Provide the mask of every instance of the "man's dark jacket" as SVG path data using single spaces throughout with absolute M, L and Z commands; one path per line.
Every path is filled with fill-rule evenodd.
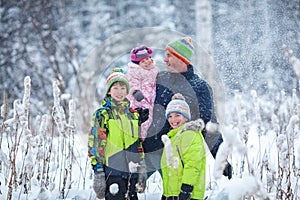
M 163 144 L 161 140 L 161 136 L 169 132 L 170 126 L 165 117 L 165 110 L 172 97 L 176 93 L 181 93 L 184 97 L 190 108 L 191 114 L 191 120 L 195 120 L 200 117 L 206 123 L 210 121 L 216 122 L 214 110 L 214 106 L 212 92 L 210 86 L 195 73 L 192 65 L 188 65 L 188 71 L 181 73 L 172 73 L 165 71 L 160 72 L 157 77 L 156 88 L 156 96 L 155 103 L 153 111 L 153 120 L 152 124 L 149 129 L 147 137 L 143 143 L 143 146 L 145 153 L 149 152 L 153 152 L 159 150 L 163 148 Z M 215 157 L 218 146 L 223 141 L 221 135 L 217 141 L 217 145 L 213 145 L 210 149 L 214 157 Z M 204 135 L 205 137 L 205 130 Z

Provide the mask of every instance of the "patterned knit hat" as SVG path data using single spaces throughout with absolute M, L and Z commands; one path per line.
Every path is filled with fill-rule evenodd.
M 136 64 L 139 64 L 139 62 L 146 58 L 147 58 L 151 57 L 152 51 L 153 53 L 152 49 L 144 45 L 143 46 L 135 47 L 135 48 L 131 50 L 131 55 L 130 57 L 132 62 Z
M 108 93 L 112 85 L 116 82 L 121 82 L 125 83 L 127 91 L 128 94 L 129 92 L 129 84 L 127 79 L 125 75 L 123 70 L 120 68 L 116 68 L 112 70 L 112 72 L 108 77 L 106 81 L 106 94 Z
M 187 118 L 189 121 L 191 118 L 189 105 L 187 104 L 183 95 L 179 93 L 177 93 L 173 95 L 172 99 L 167 106 L 166 111 L 166 112 L 165 116 L 167 120 L 170 114 L 175 112 L 180 114 Z
M 166 46 L 166 50 L 168 50 L 174 55 L 185 63 L 188 64 L 190 63 L 194 52 L 194 48 L 192 43 L 192 39 L 189 37 L 185 37 L 171 42 Z

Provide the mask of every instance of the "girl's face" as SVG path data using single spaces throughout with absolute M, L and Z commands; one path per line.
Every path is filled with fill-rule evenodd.
M 173 129 L 175 129 L 179 127 L 188 121 L 188 119 L 182 115 L 178 113 L 174 112 L 172 113 L 168 116 L 168 121 L 170 125 Z
M 111 87 L 108 93 L 113 99 L 119 103 L 119 102 L 124 100 L 126 98 L 127 94 L 127 90 L 126 85 L 122 82 L 115 82 Z
M 152 58 L 150 57 L 148 58 L 146 58 L 139 62 L 139 66 L 146 70 L 149 70 L 153 68 L 154 67 L 153 64 L 154 63 Z
M 165 51 L 165 56 L 164 61 L 166 64 L 167 70 L 172 73 L 177 73 L 186 72 L 188 68 L 187 69 L 187 65 L 181 60 L 174 55 L 168 50 Z

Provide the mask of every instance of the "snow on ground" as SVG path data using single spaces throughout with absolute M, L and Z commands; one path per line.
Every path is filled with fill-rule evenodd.
M 92 188 L 93 179 L 93 173 L 90 168 L 89 160 L 87 157 L 87 134 L 77 134 L 75 138 L 75 143 L 74 147 L 75 155 L 75 161 L 73 165 L 72 180 L 72 189 L 65 189 L 65 199 L 73 200 L 96 199 L 95 195 Z M 229 159 L 234 169 L 233 179 L 229 180 L 224 175 L 221 179 L 216 181 L 213 177 L 214 163 L 214 159 L 209 152 L 207 155 L 207 171 L 206 175 L 207 185 L 206 184 L 207 190 L 205 196 L 209 197 L 208 199 L 214 200 L 220 191 L 226 191 L 229 195 L 238 194 L 237 191 L 244 191 L 249 188 L 249 184 L 255 180 L 247 177 L 247 170 L 244 170 L 243 177 L 246 178 L 242 180 L 239 173 L 242 157 L 238 152 L 233 152 Z M 252 126 L 250 130 L 247 145 L 249 160 L 256 170 L 257 177 L 259 176 L 257 166 L 259 166 L 260 157 L 263 157 L 264 152 L 268 152 L 270 156 L 268 160 L 271 166 L 276 170 L 277 166 L 277 159 L 276 136 L 274 132 L 270 131 L 266 132 L 266 135 L 258 136 L 256 127 Z M 60 199 L 58 177 L 56 180 L 51 191 L 41 187 L 40 183 L 36 178 L 32 178 L 31 183 L 31 189 L 28 194 L 24 194 L 24 189 L 20 187 L 13 189 L 13 199 Z M 139 195 L 139 200 L 159 200 L 162 193 L 162 182 L 160 174 L 156 172 L 148 179 L 145 193 Z M 0 194 L 0 199 L 7 199 L 8 189 L 6 184 L 4 184 L 9 176 L 1 171 L 0 176 L 1 185 L 0 187 L 2 194 Z M 299 156 L 299 148 L 300 142 L 299 137 L 295 141 L 295 147 L 297 147 L 295 154 L 297 159 Z M 270 199 L 275 199 L 275 193 L 269 194 Z M 3 150 L 7 147 L 3 144 L 2 148 Z M 56 175 L 59 176 L 59 175 L 56 169 Z M 5 136 L 3 142 L 5 145 Z M 49 176 L 53 177 L 54 173 Z M 244 167 L 247 167 L 246 162 Z M 300 163 L 297 163 L 298 167 Z

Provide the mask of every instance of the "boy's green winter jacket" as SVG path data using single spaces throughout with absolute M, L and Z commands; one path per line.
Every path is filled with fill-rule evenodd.
M 106 97 L 102 103 L 100 108 L 93 114 L 92 123 L 92 128 L 88 137 L 88 153 L 91 160 L 91 165 L 103 167 L 107 175 L 128 176 L 129 174 L 128 163 L 131 161 L 135 163 L 139 163 L 143 155 L 140 137 L 139 138 L 140 129 L 138 122 L 139 113 L 129 107 L 130 103 L 127 99 L 119 104 L 116 104 L 111 97 Z
M 182 184 L 185 184 L 193 186 L 193 190 L 191 196 L 192 199 L 203 199 L 205 190 L 205 186 L 206 180 L 205 181 L 206 165 L 206 154 L 202 135 L 201 131 L 192 130 L 186 127 L 187 130 L 182 131 L 184 125 L 176 129 L 171 130 L 168 134 L 171 144 L 172 148 L 164 147 L 163 156 L 162 154 L 161 163 L 163 182 L 163 195 L 167 197 L 175 196 L 177 197 L 180 193 Z M 172 156 L 170 159 L 170 152 L 165 151 L 171 151 Z

